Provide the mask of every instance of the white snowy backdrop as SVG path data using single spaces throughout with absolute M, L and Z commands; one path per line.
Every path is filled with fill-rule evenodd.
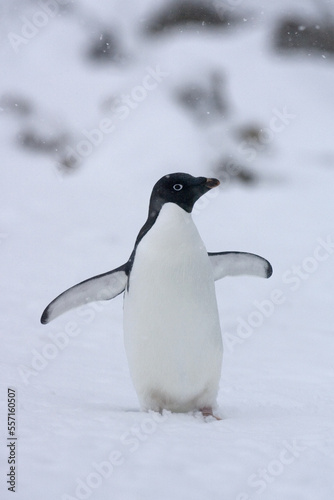
M 334 150 L 333 135 L 334 41 L 334 1 L 273 0 L 178 1 L 1 0 L 1 77 L 0 84 L 1 200 L 0 225 L 1 346 L 0 497 L 22 500 L 117 499 L 332 500 L 334 489 L 334 333 L 333 329 L 334 237 Z M 271 261 L 275 273 L 269 281 L 243 277 L 226 279 L 216 284 L 225 349 L 219 400 L 223 421 L 215 421 L 195 415 L 140 413 L 128 370 L 122 340 L 122 298 L 70 312 L 46 327 L 39 323 L 40 314 L 49 301 L 66 288 L 86 278 L 109 270 L 127 261 L 137 233 L 145 219 L 151 186 L 164 174 L 178 171 L 221 178 L 221 187 L 198 203 L 193 217 L 210 251 L 237 250 L 259 253 Z M 17 396 L 16 494 L 7 490 L 7 387 L 15 387 Z

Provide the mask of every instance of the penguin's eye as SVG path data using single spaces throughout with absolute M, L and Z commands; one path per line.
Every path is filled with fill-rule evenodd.
M 183 189 L 183 185 L 181 184 L 175 184 L 174 186 L 173 184 L 173 188 L 175 191 L 179 191 Z

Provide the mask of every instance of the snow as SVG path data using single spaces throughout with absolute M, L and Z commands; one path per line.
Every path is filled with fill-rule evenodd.
M 2 153 L 0 231 L 1 277 L 1 443 L 0 478 L 1 498 L 13 498 L 7 488 L 7 387 L 17 389 L 17 500 L 111 499 L 203 499 L 330 500 L 333 492 L 333 305 L 334 253 L 332 101 L 333 83 L 332 58 L 277 55 L 272 49 L 271 30 L 275 19 L 292 9 L 286 0 L 267 5 L 257 0 L 234 3 L 234 13 L 249 19 L 225 31 L 184 32 L 153 38 L 144 37 L 140 27 L 158 5 L 149 0 L 134 4 L 102 0 L 96 4 L 82 0 L 65 7 L 15 52 L 8 40 L 8 32 L 20 33 L 25 17 L 30 20 L 41 7 L 29 1 L 6 2 L 1 30 L 1 41 L 0 142 Z M 224 177 L 217 195 L 200 200 L 193 218 L 209 251 L 239 250 L 259 253 L 273 264 L 274 274 L 268 281 L 250 277 L 226 278 L 216 284 L 225 351 L 218 403 L 224 420 L 204 420 L 200 415 L 140 413 L 126 362 L 122 332 L 122 297 L 70 312 L 44 327 L 38 321 L 47 302 L 75 283 L 123 264 L 129 258 L 137 232 L 145 220 L 152 186 L 161 175 L 182 170 L 195 175 L 215 175 L 214 165 L 227 148 L 243 163 L 258 174 L 259 182 L 250 187 L 233 181 L 233 174 Z M 226 92 L 231 111 L 228 119 L 213 119 L 203 126 L 175 101 L 175 91 L 189 82 L 201 83 L 216 68 L 226 77 Z M 20 146 L 16 135 L 31 127 L 50 138 L 66 133 L 69 148 L 75 148 L 107 118 L 114 124 L 114 131 L 97 135 L 97 143 L 73 173 L 64 174 L 53 154 L 30 151 Z M 91 63 L 85 58 L 90 36 L 112 22 L 126 58 L 122 63 Z M 111 111 L 110 101 L 133 93 L 134 87 L 143 86 L 148 73 L 160 70 L 163 74 L 143 100 L 132 100 L 124 119 Z M 240 125 L 260 124 L 266 131 L 259 149 L 246 152 L 232 134 Z M 32 103 L 31 115 L 5 109 L 3 95 Z M 294 0 L 293 12 L 305 4 Z

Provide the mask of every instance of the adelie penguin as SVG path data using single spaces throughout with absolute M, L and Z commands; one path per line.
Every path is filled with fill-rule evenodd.
M 81 282 L 61 294 L 48 305 L 40 319 L 44 325 L 68 310 L 93 301 L 109 300 L 124 292 L 124 328 L 125 346 L 131 375 L 142 409 L 160 411 L 165 409 L 175 412 L 201 411 L 205 415 L 214 415 L 221 370 L 223 348 L 214 282 L 226 276 L 250 275 L 268 278 L 272 273 L 272 267 L 268 261 L 257 255 L 241 252 L 208 253 L 192 219 L 191 212 L 196 201 L 207 192 L 219 185 L 219 180 L 180 173 L 163 176 L 155 185 L 150 198 L 148 217 L 138 235 L 132 252 L 127 262 L 116 269 Z

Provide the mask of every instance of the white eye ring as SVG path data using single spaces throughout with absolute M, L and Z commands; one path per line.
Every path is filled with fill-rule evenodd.
M 175 191 L 179 191 L 183 189 L 183 185 L 181 184 L 175 184 L 173 187 L 173 188 Z

